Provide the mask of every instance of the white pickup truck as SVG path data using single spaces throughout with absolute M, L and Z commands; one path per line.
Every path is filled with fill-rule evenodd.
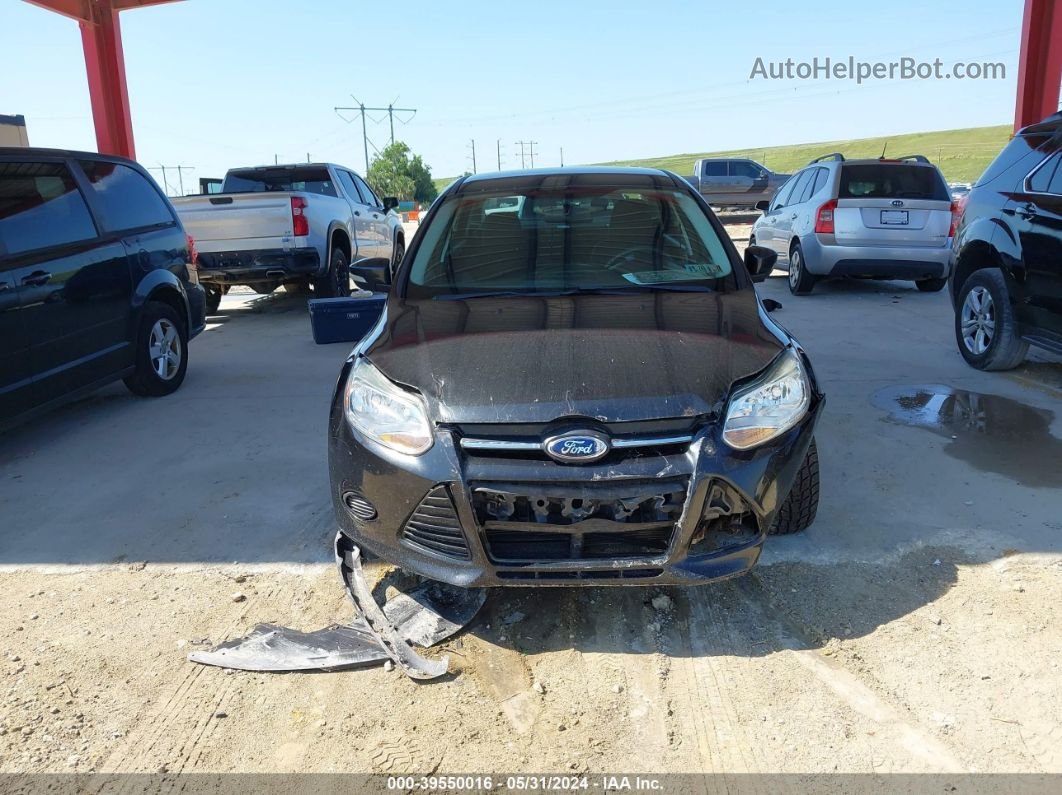
M 381 201 L 363 179 L 351 170 L 334 164 L 297 164 L 232 169 L 225 175 L 220 192 L 171 200 L 198 253 L 199 278 L 207 292 L 207 312 L 216 313 L 222 294 L 234 285 L 246 285 L 262 294 L 269 294 L 282 284 L 289 290 L 304 290 L 311 286 L 322 297 L 349 295 L 351 274 L 371 283 L 385 283 L 406 250 L 401 220 L 394 211 L 399 200 L 388 197 Z

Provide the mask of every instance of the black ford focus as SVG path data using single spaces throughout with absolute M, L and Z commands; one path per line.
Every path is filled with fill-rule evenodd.
M 773 268 L 774 252 L 750 246 L 743 262 L 710 209 L 685 181 L 667 172 L 637 169 L 557 169 L 469 177 L 456 182 L 435 202 L 393 279 L 382 318 L 344 364 L 331 408 L 329 450 L 332 495 L 341 531 L 364 549 L 423 576 L 463 586 L 692 583 L 734 576 L 756 564 L 766 534 L 802 531 L 814 519 L 820 486 L 813 431 L 824 400 L 803 349 L 767 315 L 752 286 Z

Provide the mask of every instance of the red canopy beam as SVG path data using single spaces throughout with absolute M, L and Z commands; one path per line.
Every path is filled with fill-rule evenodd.
M 80 25 L 98 152 L 136 158 L 127 86 L 119 16 L 120 10 L 169 2 L 174 0 L 26 0 L 32 4 L 77 20 Z
M 1059 94 L 1062 87 L 1062 0 L 1025 0 L 1025 6 L 1022 30 L 1014 127 L 1015 131 L 1055 113 L 1059 107 Z

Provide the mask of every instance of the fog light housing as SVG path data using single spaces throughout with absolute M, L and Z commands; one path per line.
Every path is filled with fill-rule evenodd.
M 342 500 L 348 511 L 356 520 L 364 522 L 374 520 L 377 516 L 377 512 L 373 504 L 354 492 L 347 491 L 342 494 Z
M 688 555 L 703 555 L 746 546 L 756 541 L 760 535 L 758 522 L 740 493 L 726 482 L 714 481 L 708 491 L 701 516 L 688 551 Z

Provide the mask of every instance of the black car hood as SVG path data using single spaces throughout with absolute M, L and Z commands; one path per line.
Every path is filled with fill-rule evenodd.
M 365 355 L 392 380 L 420 391 L 428 400 L 434 421 L 464 423 L 543 423 L 565 417 L 591 417 L 603 422 L 647 420 L 701 415 L 719 411 L 734 381 L 762 370 L 778 353 L 784 344 L 762 321 L 757 295 L 751 289 L 725 293 L 657 293 L 626 296 L 592 295 L 532 298 L 514 297 L 402 302 L 394 298 L 387 303 L 385 327 Z

